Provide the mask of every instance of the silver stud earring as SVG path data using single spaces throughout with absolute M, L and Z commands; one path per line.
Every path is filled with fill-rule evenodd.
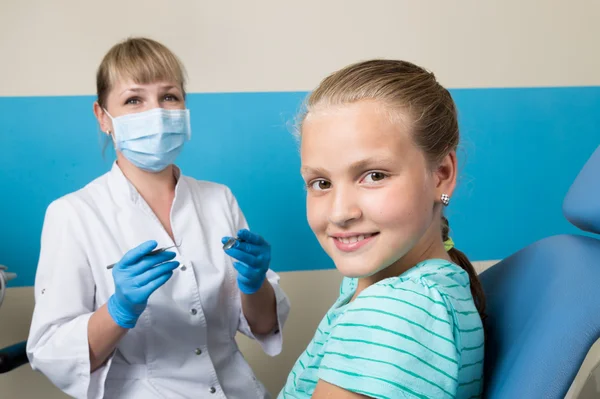
M 441 194 L 441 202 L 442 202 L 444 206 L 448 206 L 448 205 L 450 201 L 450 197 L 447 194 L 443 193 L 445 194 Z

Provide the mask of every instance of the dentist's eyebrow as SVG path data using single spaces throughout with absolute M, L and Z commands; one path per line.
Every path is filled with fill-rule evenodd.
M 161 89 L 169 91 L 168 90 L 176 89 L 179 90 L 179 88 L 177 86 L 169 84 L 164 84 L 166 85 L 161 85 Z
M 129 92 L 137 93 L 142 92 L 145 90 L 142 88 L 127 88 L 121 93 L 119 94 L 122 95 L 126 93 Z

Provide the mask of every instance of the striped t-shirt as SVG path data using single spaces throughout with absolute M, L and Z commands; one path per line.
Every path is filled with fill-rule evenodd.
M 310 398 L 319 379 L 347 390 L 374 398 L 477 398 L 481 396 L 483 371 L 484 339 L 481 319 L 475 307 L 471 293 L 468 274 L 458 266 L 442 259 L 432 259 L 418 264 L 398 277 L 388 278 L 366 288 L 350 303 L 356 289 L 357 279 L 344 278 L 338 299 L 322 320 L 311 342 L 295 364 L 278 399 Z

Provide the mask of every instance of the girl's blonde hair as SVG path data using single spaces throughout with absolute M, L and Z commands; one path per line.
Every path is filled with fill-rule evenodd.
M 370 100 L 383 104 L 393 120 L 402 118 L 403 123 L 408 123 L 415 143 L 424 153 L 431 167 L 436 167 L 450 151 L 456 150 L 459 143 L 459 127 L 455 104 L 449 92 L 437 82 L 434 74 L 412 63 L 398 60 L 382 60 L 376 59 L 350 65 L 326 77 L 307 99 L 303 113 L 299 117 L 300 134 L 302 124 L 308 115 L 321 109 Z M 453 247 L 448 252 L 451 259 L 468 273 L 470 280 L 470 285 L 475 304 L 481 317 L 485 319 L 485 295 L 475 269 L 465 254 Z M 442 215 L 442 229 L 441 234 L 443 241 L 448 241 L 449 227 L 448 220 Z
M 185 85 L 186 81 L 184 68 L 178 57 L 165 46 L 151 39 L 145 38 L 130 38 L 113 46 L 104 57 L 98 69 L 96 78 L 98 103 L 105 109 L 108 94 L 118 79 L 130 79 L 139 84 L 144 84 L 161 81 L 172 81 L 177 82 L 185 96 Z

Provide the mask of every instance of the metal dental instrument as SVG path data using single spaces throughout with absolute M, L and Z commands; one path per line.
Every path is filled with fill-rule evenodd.
M 228 240 L 227 241 L 223 246 L 223 250 L 227 250 L 232 248 L 234 246 L 238 239 L 237 237 L 233 237 Z
M 150 252 L 146 255 L 144 256 L 150 256 L 158 254 L 166 251 L 167 250 L 174 248 L 179 248 L 177 247 L 181 246 L 181 242 L 180 244 L 162 248 L 156 249 Z M 116 263 L 107 266 L 107 269 L 112 269 L 116 264 Z

